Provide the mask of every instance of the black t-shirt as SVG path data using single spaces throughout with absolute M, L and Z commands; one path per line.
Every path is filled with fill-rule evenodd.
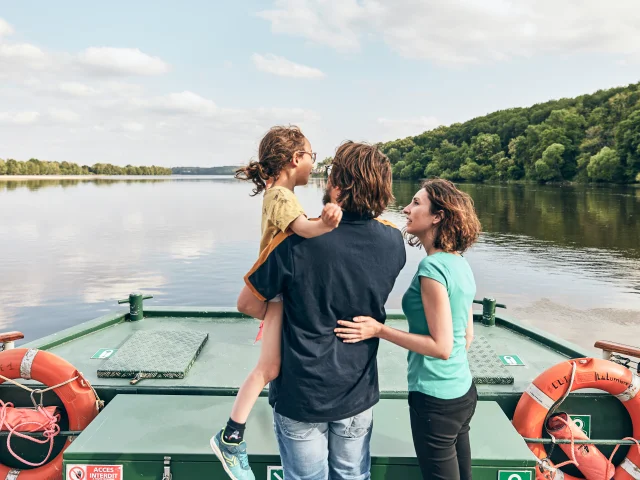
M 312 423 L 336 421 L 358 414 L 376 404 L 379 399 L 379 390 L 376 357 L 379 342 L 377 338 L 353 344 L 344 343 L 333 333 L 339 319 L 349 320 L 358 315 L 370 316 L 382 322 L 386 320 L 385 303 L 406 260 L 404 244 L 401 232 L 392 224 L 382 220 L 365 218 L 345 212 L 339 226 L 333 231 L 311 239 L 305 239 L 294 234 L 281 233 L 267 246 L 252 269 L 245 277 L 246 284 L 259 299 L 266 301 L 282 292 L 284 308 L 280 375 L 269 386 L 269 401 L 277 413 L 295 420 Z

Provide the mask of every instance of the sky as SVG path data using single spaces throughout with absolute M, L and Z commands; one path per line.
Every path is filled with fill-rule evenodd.
M 289 0 L 271 0 L 234 2 L 145 0 L 104 2 L 29 0 L 0 2 L 0 158 L 55 160 L 91 165 L 100 162 L 121 165 L 202 166 L 239 165 L 256 158 L 259 140 L 271 126 L 293 124 L 303 129 L 319 159 L 332 155 L 343 140 L 374 142 L 393 140 L 504 109 L 640 82 L 640 11 L 635 0 Z

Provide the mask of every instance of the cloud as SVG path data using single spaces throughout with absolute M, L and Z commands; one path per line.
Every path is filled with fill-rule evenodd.
M 49 116 L 54 120 L 61 123 L 76 123 L 80 119 L 80 115 L 70 110 L 66 109 L 54 109 L 49 110 Z
M 102 93 L 120 95 L 127 96 L 141 95 L 144 89 L 142 85 L 110 80 L 112 81 L 103 82 L 99 84 Z
M 79 54 L 76 59 L 77 63 L 92 73 L 100 75 L 140 75 L 147 76 L 160 75 L 166 73 L 170 70 L 170 66 L 160 58 L 151 56 L 144 53 L 138 49 L 128 48 L 94 47 L 90 47 Z
M 321 78 L 326 75 L 319 69 L 295 63 L 282 57 L 272 54 L 262 55 L 255 53 L 251 57 L 256 68 L 261 71 L 284 77 L 301 78 Z
M 0 123 L 8 124 L 21 125 L 26 125 L 31 124 L 36 122 L 40 116 L 39 112 L 32 111 L 26 111 L 24 112 L 13 113 L 5 112 L 0 112 Z
M 358 4 L 358 0 L 276 0 L 274 9 L 258 12 L 258 16 L 269 21 L 273 32 L 281 34 L 290 34 L 306 38 L 315 43 L 326 45 L 342 51 L 357 51 L 360 47 L 359 33 L 354 27 L 366 17 L 366 10 Z
M 378 123 L 385 128 L 385 138 L 402 138 L 413 135 L 416 135 L 425 131 L 433 129 L 443 124 L 437 118 L 421 116 L 416 118 L 396 119 L 382 118 L 378 118 Z
M 7 22 L 4 19 L 0 18 L 0 37 L 12 35 L 14 31 L 13 27 Z
M 135 84 L 112 81 L 94 83 L 93 87 L 81 82 L 71 81 L 59 83 L 56 93 L 62 93 L 76 97 L 96 97 L 102 95 L 118 95 L 128 97 L 139 95 L 143 92 L 143 87 Z
M 135 133 L 144 131 L 145 127 L 143 124 L 136 122 L 126 122 L 122 124 L 122 128 L 126 131 Z
M 76 82 L 64 82 L 59 84 L 59 91 L 73 96 L 84 97 L 89 97 L 97 95 L 101 92 L 98 90 L 82 83 Z
M 212 100 L 206 99 L 190 91 L 184 91 L 179 93 L 172 93 L 162 96 L 146 100 L 141 100 L 137 99 L 133 101 L 134 105 L 144 108 L 150 111 L 158 113 L 175 114 L 214 115 L 219 109 Z
M 18 65 L 24 65 L 36 68 L 47 66 L 47 55 L 39 48 L 33 45 L 24 43 L 22 44 L 8 44 L 0 43 L 0 67 L 9 68 Z
M 381 40 L 404 57 L 430 60 L 436 63 L 453 65 L 494 62 L 540 54 L 561 54 L 569 52 L 603 53 L 640 57 L 640 11 L 635 0 L 616 0 L 608 3 L 597 0 L 585 0 L 579 3 L 550 0 L 500 0 L 443 2 L 438 0 L 396 0 L 392 2 L 379 0 L 276 0 L 274 9 L 258 12 L 259 16 L 269 21 L 273 32 L 303 37 L 313 43 L 329 46 L 338 50 L 358 51 L 366 39 Z

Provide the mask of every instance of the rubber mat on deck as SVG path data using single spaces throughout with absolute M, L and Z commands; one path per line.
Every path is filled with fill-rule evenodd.
M 104 362 L 97 372 L 98 378 L 135 378 L 139 380 L 151 378 L 172 379 L 183 379 L 194 363 L 208 339 L 208 334 L 203 332 L 181 329 L 175 330 L 140 331 L 135 333 L 119 348 L 115 354 Z
M 473 380 L 475 384 L 482 384 L 505 385 L 514 383 L 514 377 L 509 373 L 508 369 L 502 362 L 487 339 L 482 336 L 477 336 L 473 341 L 468 353 L 471 372 L 473 376 Z

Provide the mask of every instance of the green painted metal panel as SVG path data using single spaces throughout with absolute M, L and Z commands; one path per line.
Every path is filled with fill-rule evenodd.
M 126 317 L 126 313 L 120 312 L 113 312 L 89 321 L 80 324 L 50 335 L 21 345 L 22 348 L 36 348 L 42 350 L 48 350 L 60 345 L 85 337 L 90 334 L 124 322 Z
M 172 480 L 197 480 L 201 479 L 214 480 L 225 480 L 229 478 L 219 463 L 211 462 L 194 462 L 172 461 L 171 466 Z M 119 463 L 123 466 L 123 480 L 161 480 L 163 472 L 163 464 L 159 461 L 131 461 L 125 460 Z M 373 465 L 371 469 L 371 480 L 422 480 L 418 466 L 398 465 Z M 472 466 L 472 472 L 474 480 L 498 480 L 498 468 Z M 269 464 L 252 461 L 251 466 L 257 480 L 279 480 L 273 474 L 269 477 Z M 523 480 L 535 479 L 534 469 L 529 469 L 528 472 L 532 477 L 521 476 Z M 517 468 L 516 472 L 523 474 L 526 470 Z
M 161 462 L 167 455 L 177 462 L 218 462 L 208 446 L 210 437 L 225 425 L 234 399 L 229 397 L 176 396 L 167 395 L 118 395 L 100 415 L 71 445 L 64 453 L 65 461 L 72 463 Z M 530 467 L 535 465 L 535 458 L 496 403 L 480 401 L 471 426 L 473 465 L 479 467 Z M 371 444 L 372 465 L 400 465 L 417 467 L 410 431 L 408 406 L 405 400 L 381 400 L 374 409 L 374 431 Z M 260 398 L 249 417 L 246 437 L 252 464 L 279 465 L 277 442 L 274 435 L 272 411 L 265 398 Z
M 510 330 L 524 336 L 530 341 L 538 342 L 546 347 L 570 358 L 580 358 L 594 356 L 600 356 L 599 351 L 594 348 L 590 349 L 586 349 L 575 344 L 532 326 L 523 324 L 519 321 L 513 318 L 506 316 L 496 316 L 496 325 Z M 519 352 L 511 352 L 516 354 Z

